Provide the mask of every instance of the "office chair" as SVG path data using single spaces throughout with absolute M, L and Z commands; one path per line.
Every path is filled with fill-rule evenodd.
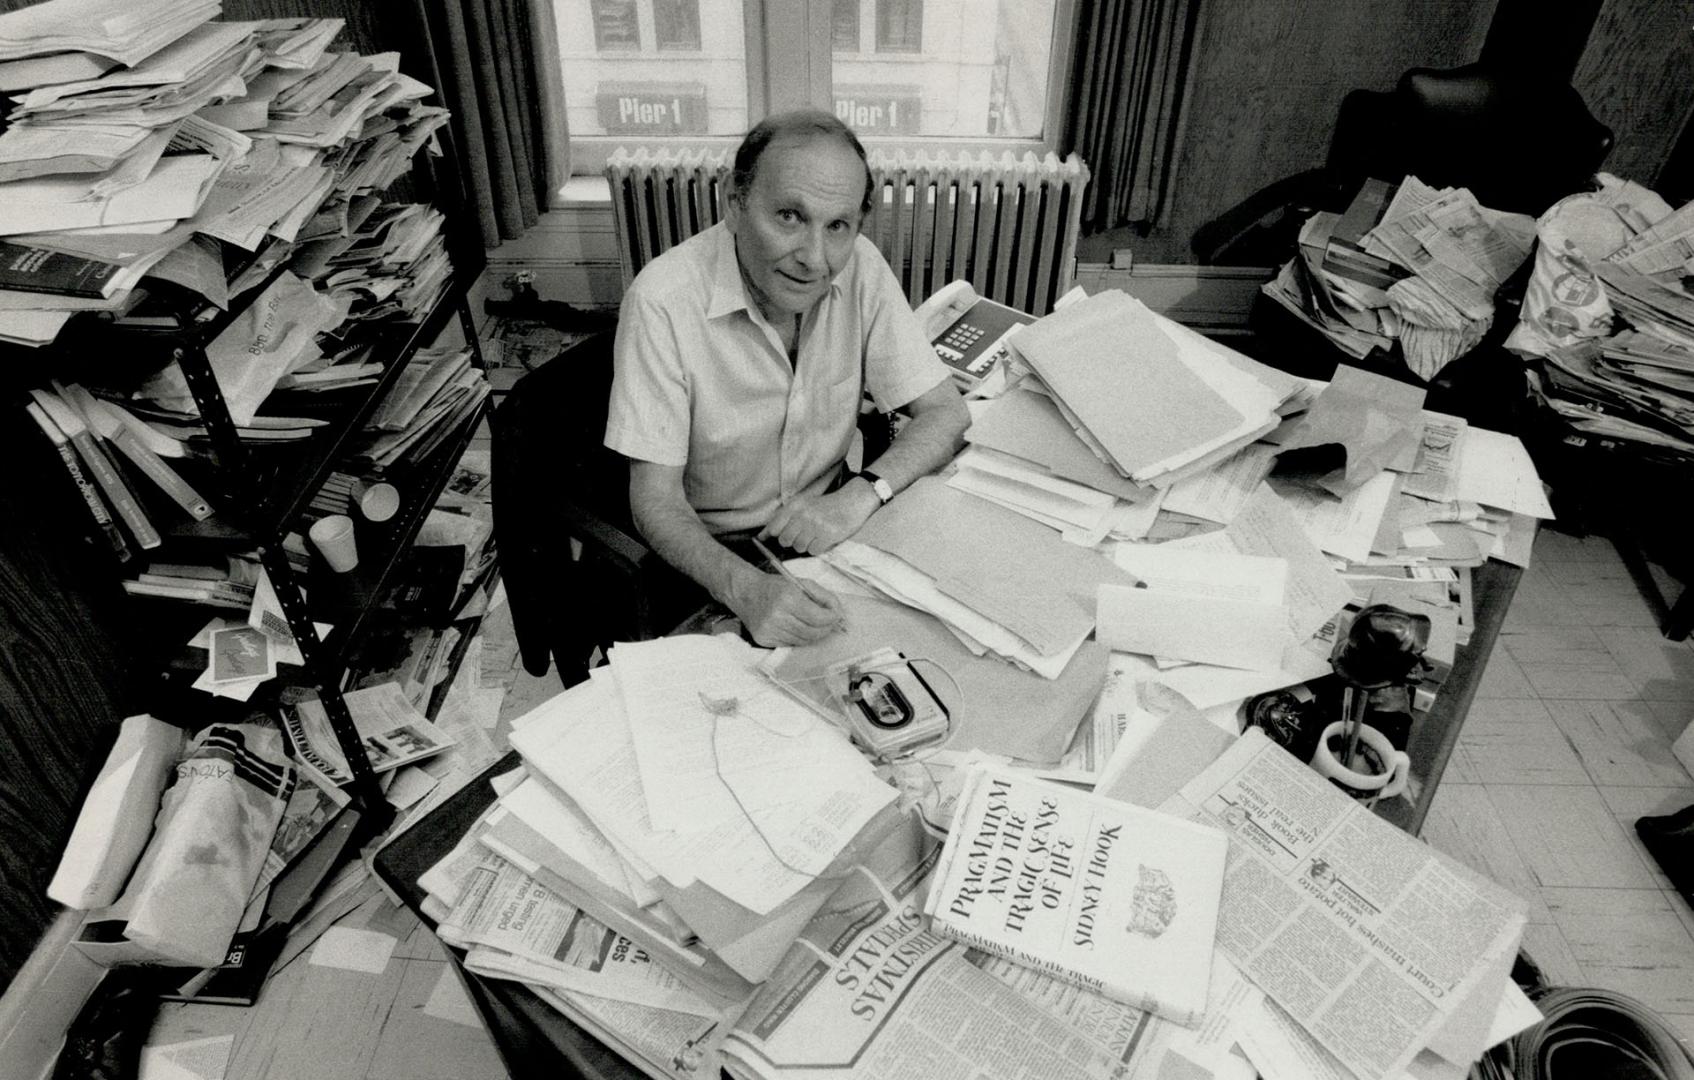
M 649 550 L 634 526 L 628 505 L 628 460 L 603 445 L 612 377 L 613 331 L 602 331 L 579 342 L 519 378 L 494 416 L 491 459 L 494 532 L 520 654 L 526 671 L 541 677 L 555 661 L 566 687 L 585 679 L 593 649 L 607 650 L 614 642 L 647 640 L 668 632 L 699 609 L 701 593 Z M 892 439 L 889 417 L 874 411 L 862 411 L 858 422 L 866 460 L 874 460 Z
M 1468 187 L 1483 207 L 1538 216 L 1563 196 L 1585 189 L 1612 147 L 1613 132 L 1594 118 L 1572 87 L 1473 64 L 1449 70 L 1415 69 L 1405 72 L 1392 92 L 1353 90 L 1342 102 L 1327 164 L 1271 184 L 1197 230 L 1190 247 L 1201 263 L 1278 266 L 1295 253 L 1300 226 L 1315 210 L 1343 211 L 1364 180 L 1373 177 L 1396 182 L 1410 174 L 1433 186 Z M 1511 431 L 1520 426 L 1528 397 L 1520 361 L 1499 346 L 1513 324 L 1533 260 L 1529 260 L 1497 297 L 1498 310 L 1489 333 L 1475 349 L 1451 363 L 1427 384 L 1404 365 L 1397 346 L 1356 361 L 1266 297 L 1257 300 L 1252 318 L 1256 341 L 1250 349 L 1259 359 L 1308 377 L 1329 378 L 1338 363 L 1348 363 L 1429 388 L 1428 408 L 1456 414 L 1487 427 Z
M 591 651 L 619 640 L 646 640 L 669 628 L 658 625 L 655 599 L 643 585 L 643 568 L 656 559 L 639 537 L 628 514 L 628 462 L 602 445 L 612 376 L 612 331 L 586 338 L 519 378 L 494 416 L 491 458 L 495 537 L 524 669 L 540 677 L 554 661 L 567 687 L 586 678 Z

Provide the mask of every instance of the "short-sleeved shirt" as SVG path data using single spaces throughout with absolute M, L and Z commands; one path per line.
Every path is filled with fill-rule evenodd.
M 624 296 L 614 347 L 614 373 L 604 445 L 633 459 L 682 468 L 685 496 L 710 531 L 720 533 L 762 527 L 785 500 L 826 489 L 849 451 L 864 390 L 887 412 L 906 405 L 948 378 L 891 271 L 873 244 L 863 236 L 828 291 L 801 322 L 795 362 L 791 365 L 780 337 L 746 294 L 730 230 L 720 223 L 667 252 L 642 270 Z

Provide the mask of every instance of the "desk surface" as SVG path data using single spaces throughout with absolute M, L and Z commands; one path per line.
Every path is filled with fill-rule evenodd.
M 1376 813 L 1415 835 L 1419 831 L 1456 742 L 1522 572 L 1517 568 L 1491 560 L 1473 571 L 1473 605 L 1476 620 L 1470 643 L 1457 651 L 1453 666 L 1431 710 L 1414 726 L 1409 745 L 1417 791 L 1416 800 L 1396 799 L 1379 804 Z M 646 1075 L 604 1046 L 520 983 L 482 979 L 466 974 L 468 989 L 486 1018 L 513 1078 L 536 1075 L 579 1075 L 595 1080 L 635 1080 Z M 424 894 L 417 884 L 419 877 L 449 852 L 496 796 L 490 780 L 521 764 L 516 752 L 510 753 L 385 848 L 374 859 L 380 877 L 434 929 L 434 923 L 420 912 Z

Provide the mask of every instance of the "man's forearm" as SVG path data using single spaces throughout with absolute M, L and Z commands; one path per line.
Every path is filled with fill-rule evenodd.
M 687 504 L 656 503 L 645 505 L 634 503 L 631 508 L 636 525 L 648 544 L 665 562 L 703 587 L 716 600 L 730 607 L 742 575 L 759 572 L 714 537 Z
M 904 489 L 923 476 L 933 473 L 952 459 L 962 445 L 964 432 L 969 422 L 969 413 L 960 401 L 957 408 L 944 408 L 928 410 L 911 417 L 885 452 L 873 462 L 864 465 L 889 482 L 896 491 Z

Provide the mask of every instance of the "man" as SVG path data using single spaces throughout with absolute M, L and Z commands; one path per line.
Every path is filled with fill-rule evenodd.
M 733 611 L 761 645 L 801 644 L 827 636 L 841 622 L 838 604 L 825 592 L 813 596 L 785 578 L 764 573 L 728 546 L 755 532 L 800 553 L 822 553 L 850 536 L 895 492 L 944 464 L 958 449 L 969 415 L 884 260 L 859 232 L 873 192 L 863 147 L 849 129 L 829 113 L 804 111 L 770 117 L 751 130 L 736 154 L 726 220 L 673 249 L 642 270 L 624 297 L 614 350 L 614 377 L 605 444 L 630 458 L 630 504 L 635 523 L 655 553 Z M 884 411 L 901 410 L 911 418 L 889 449 L 857 476 L 844 479 L 844 465 L 865 388 Z

